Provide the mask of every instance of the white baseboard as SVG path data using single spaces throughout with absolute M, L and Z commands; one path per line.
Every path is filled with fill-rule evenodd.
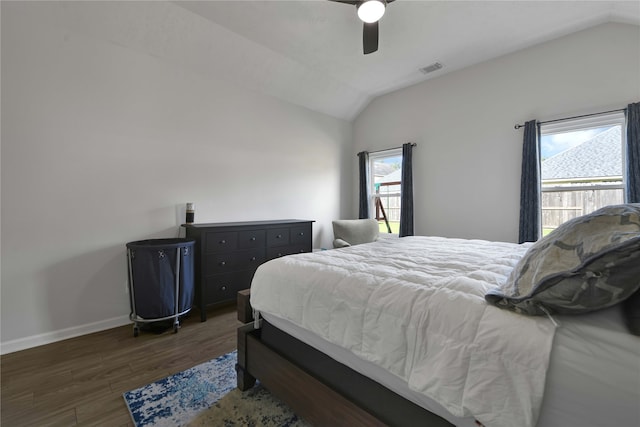
M 128 316 L 117 317 L 79 326 L 18 339 L 0 343 L 0 354 L 4 355 L 10 353 L 35 347 L 75 337 L 105 330 L 125 325 L 132 323 Z

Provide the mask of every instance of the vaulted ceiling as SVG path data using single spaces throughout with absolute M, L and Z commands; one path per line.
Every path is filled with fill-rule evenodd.
M 380 46 L 377 52 L 367 55 L 362 53 L 362 23 L 357 17 L 355 7 L 326 0 L 252 1 L 223 1 L 119 2 L 116 8 L 112 2 L 89 2 L 69 3 L 64 13 L 71 24 L 115 42 L 175 63 L 206 76 L 213 76 L 335 117 L 352 120 L 377 96 L 549 40 L 607 22 L 616 22 L 640 25 L 640 1 L 463 1 L 397 0 L 390 4 L 380 22 Z M 443 64 L 443 68 L 426 75 L 419 70 L 435 62 Z

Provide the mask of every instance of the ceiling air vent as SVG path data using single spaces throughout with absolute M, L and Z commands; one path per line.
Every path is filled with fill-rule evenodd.
M 420 70 L 423 74 L 427 74 L 438 70 L 444 67 L 443 66 L 441 63 L 437 62 L 422 68 L 420 68 Z

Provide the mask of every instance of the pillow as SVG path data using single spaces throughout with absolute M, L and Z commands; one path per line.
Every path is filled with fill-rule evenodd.
M 354 245 L 376 241 L 379 236 L 379 225 L 376 219 L 357 219 L 355 220 L 336 220 L 332 222 L 334 235 L 334 248 L 344 247 Z
M 568 314 L 584 313 L 608 307 L 625 300 L 640 288 L 640 204 L 606 206 L 592 213 L 566 222 L 530 247 L 511 273 L 504 285 L 487 293 L 484 297 L 488 303 L 523 314 L 538 315 L 549 313 Z

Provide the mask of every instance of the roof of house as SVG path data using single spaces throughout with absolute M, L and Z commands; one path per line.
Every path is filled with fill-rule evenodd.
M 392 172 L 386 175 L 380 179 L 377 183 L 381 183 L 400 182 L 401 180 L 401 169 L 397 169 Z
M 393 172 L 394 170 L 394 166 L 390 164 L 381 162 L 376 162 L 376 164 L 374 168 L 374 172 L 375 176 L 380 177 L 384 177 Z
M 622 172 L 622 161 L 621 126 L 614 126 L 596 135 L 592 138 L 570 149 L 555 155 L 541 162 L 541 170 L 542 180 L 549 180 L 590 177 L 597 177 L 620 176 Z

